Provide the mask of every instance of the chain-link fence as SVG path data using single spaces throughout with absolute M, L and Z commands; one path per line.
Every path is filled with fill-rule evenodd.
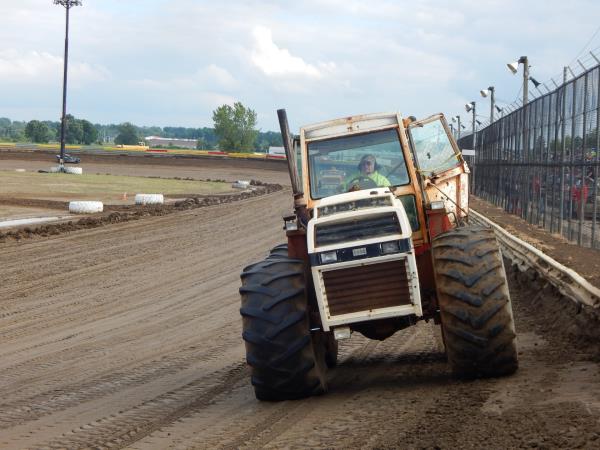
M 600 248 L 600 193 L 598 187 L 600 132 L 600 65 L 590 69 L 551 92 L 536 99 L 478 132 L 476 138 L 476 155 L 473 162 L 473 194 L 504 208 L 507 212 L 519 215 L 530 223 L 541 226 L 553 233 L 560 233 L 569 240 L 584 246 Z M 472 142 L 471 136 L 467 136 L 459 141 L 460 148 L 470 148 L 467 141 Z

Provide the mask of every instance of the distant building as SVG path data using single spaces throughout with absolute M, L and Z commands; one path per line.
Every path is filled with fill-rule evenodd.
M 268 150 L 268 155 L 277 156 L 286 156 L 285 149 L 282 145 L 281 147 L 275 146 L 270 146 Z
M 173 146 L 191 149 L 196 149 L 197 145 L 197 140 L 193 139 L 166 138 L 156 136 L 149 136 L 144 138 L 146 144 L 150 147 L 154 147 L 158 146 L 167 147 Z

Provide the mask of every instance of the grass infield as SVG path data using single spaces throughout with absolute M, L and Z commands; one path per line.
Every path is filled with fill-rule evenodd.
M 155 178 L 146 177 L 86 174 L 80 175 L 1 171 L 0 176 L 0 197 L 39 199 L 58 200 L 98 200 L 107 203 L 121 203 L 128 198 L 131 202 L 136 193 L 152 193 L 168 195 L 210 195 L 234 191 L 229 183 Z

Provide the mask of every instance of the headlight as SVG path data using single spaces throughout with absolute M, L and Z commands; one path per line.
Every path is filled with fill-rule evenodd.
M 320 255 L 321 263 L 323 264 L 332 263 L 337 261 L 337 252 L 335 251 L 328 251 L 326 252 L 322 252 Z
M 385 242 L 381 244 L 382 255 L 383 254 L 399 253 L 399 248 L 398 241 L 392 241 L 388 242 Z

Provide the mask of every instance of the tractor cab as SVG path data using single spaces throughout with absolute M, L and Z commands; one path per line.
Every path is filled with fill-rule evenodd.
M 398 114 L 374 114 L 345 118 L 302 127 L 296 147 L 298 177 L 302 194 L 301 202 L 312 213 L 324 199 L 344 193 L 379 188 L 388 188 L 402 203 L 412 230 L 412 237 L 416 245 L 426 244 L 432 237 L 426 232 L 428 211 L 444 208 L 444 217 L 439 217 L 437 230 L 447 229 L 458 222 L 468 214 L 468 169 L 451 135 L 442 113 L 420 121 L 403 120 Z

